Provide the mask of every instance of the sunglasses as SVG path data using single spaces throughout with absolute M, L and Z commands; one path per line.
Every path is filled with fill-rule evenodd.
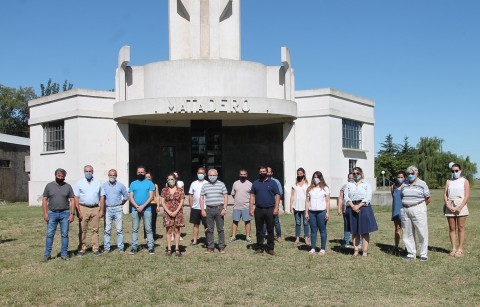
M 408 173 L 408 175 L 415 175 L 415 173 Z
M 355 175 L 359 175 L 361 173 L 355 172 L 352 173 Z
M 456 173 L 460 172 L 460 170 L 451 170 L 452 173 Z

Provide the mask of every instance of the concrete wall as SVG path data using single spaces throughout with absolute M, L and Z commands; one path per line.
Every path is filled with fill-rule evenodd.
M 29 176 L 25 169 L 25 157 L 29 155 L 29 146 L 0 142 L 0 160 L 6 160 L 10 161 L 10 167 L 0 167 L 0 199 L 12 202 L 28 201 L 28 184 Z

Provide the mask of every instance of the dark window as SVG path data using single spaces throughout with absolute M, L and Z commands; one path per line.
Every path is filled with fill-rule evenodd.
M 359 122 L 352 120 L 347 119 L 343 119 L 342 122 L 343 129 L 342 136 L 343 141 L 342 144 L 343 148 L 356 149 L 361 149 L 361 132 L 362 124 Z
M 356 166 L 357 160 L 350 159 L 349 162 L 349 172 L 353 172 L 353 168 L 357 167 Z
M 44 152 L 53 151 L 64 150 L 65 146 L 64 145 L 64 121 L 57 121 L 53 122 L 50 122 L 43 125 L 44 135 L 44 149 L 43 147 Z
M 218 172 L 219 176 L 222 176 L 222 120 L 193 120 L 191 123 L 191 155 L 192 161 L 191 165 L 192 169 L 192 174 L 196 174 L 198 167 L 204 167 L 208 173 L 208 169 L 215 168 Z
M 9 160 L 0 160 L 0 168 L 10 168 L 11 166 L 11 161 Z

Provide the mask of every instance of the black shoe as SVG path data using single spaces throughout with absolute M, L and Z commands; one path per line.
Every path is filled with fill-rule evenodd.
M 133 255 L 138 252 L 138 250 L 134 248 L 132 248 L 129 253 L 131 255 Z
M 68 261 L 71 259 L 67 256 L 61 256 L 61 260 Z
M 153 248 L 152 249 L 148 249 L 150 250 L 148 251 L 150 255 L 155 255 L 155 252 Z
M 100 251 L 98 250 L 94 252 L 94 255 L 97 256 L 101 256 L 102 255 Z
M 49 262 L 47 261 L 51 260 L 51 256 L 45 256 L 42 258 L 42 262 Z
M 84 252 L 80 251 L 78 251 L 77 254 L 77 256 L 81 257 L 84 256 Z

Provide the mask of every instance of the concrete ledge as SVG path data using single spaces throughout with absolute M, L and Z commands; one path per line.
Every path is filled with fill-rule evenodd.
M 392 204 L 392 196 L 390 192 L 391 191 L 376 191 L 378 192 L 374 192 L 372 198 L 372 205 L 389 206 L 393 205 Z

